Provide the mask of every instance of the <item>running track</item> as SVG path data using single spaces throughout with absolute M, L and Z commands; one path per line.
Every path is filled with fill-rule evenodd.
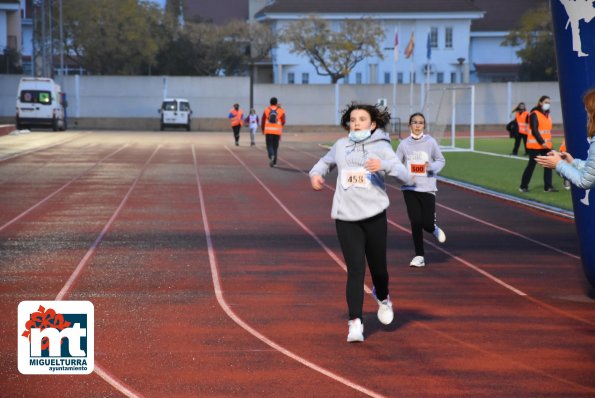
M 364 305 L 365 343 L 346 344 L 345 270 L 330 214 L 335 175 L 327 177 L 328 186 L 321 192 L 311 191 L 306 172 L 325 151 L 317 143 L 334 141 L 336 135 L 285 135 L 281 146 L 279 168 L 268 168 L 262 140 L 256 148 L 232 146 L 231 134 L 98 132 L 64 135 L 69 138 L 0 160 L 0 306 L 6 316 L 0 327 L 0 397 L 60 396 L 65 397 L 323 397 L 595 397 L 595 302 L 585 297 L 573 222 L 441 184 L 437 219 L 449 237 L 443 246 L 427 240 L 426 269 L 408 268 L 412 250 L 404 204 L 394 182 L 389 189 L 389 266 L 391 295 L 396 308 L 395 322 L 387 328 L 376 320 L 376 304 L 368 294 Z M 95 372 L 84 376 L 24 376 L 17 371 L 17 305 L 22 300 L 90 300 L 95 306 Z

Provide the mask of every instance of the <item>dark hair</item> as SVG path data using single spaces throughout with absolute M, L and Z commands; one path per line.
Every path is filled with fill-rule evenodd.
M 526 106 L 524 102 L 519 102 L 515 108 L 514 107 L 513 112 L 517 112 L 520 111 L 520 107 L 522 104 L 525 108 L 526 110 Z
M 270 101 L 270 105 L 277 105 L 278 101 L 279 100 L 275 97 L 271 97 Z
M 350 117 L 352 111 L 358 109 L 364 110 L 370 114 L 371 120 L 373 122 L 376 124 L 376 128 L 384 129 L 390 122 L 391 116 L 386 107 L 382 107 L 378 105 L 358 104 L 354 102 L 343 110 L 341 119 L 340 124 L 345 130 L 349 131 Z
M 595 135 L 595 89 L 591 89 L 584 95 L 583 100 L 587 113 L 588 120 L 587 121 L 587 133 L 590 138 L 593 138 Z
M 409 119 L 409 123 L 407 124 L 411 125 L 413 118 L 413 117 L 417 116 L 421 116 L 424 120 L 424 125 L 426 121 L 426 120 L 424 115 L 420 112 L 416 112 L 411 115 Z
M 538 102 L 538 105 L 543 102 L 543 101 L 547 99 L 552 99 L 548 96 L 546 95 L 542 95 L 544 96 L 541 96 Z

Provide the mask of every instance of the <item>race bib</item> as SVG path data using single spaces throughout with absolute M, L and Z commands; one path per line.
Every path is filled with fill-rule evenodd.
M 420 176 L 427 176 L 427 168 L 425 163 L 423 164 L 418 164 L 410 163 L 409 166 L 410 173 L 411 175 Z
M 409 166 L 409 170 L 411 175 L 416 176 L 427 176 L 427 167 L 426 163 L 429 161 L 429 157 L 426 152 L 420 151 L 415 151 L 407 156 L 407 162 Z
M 344 168 L 341 172 L 341 184 L 344 189 L 348 189 L 352 187 L 365 188 L 369 188 L 370 186 L 369 172 L 365 168 L 361 167 L 355 167 L 353 168 Z

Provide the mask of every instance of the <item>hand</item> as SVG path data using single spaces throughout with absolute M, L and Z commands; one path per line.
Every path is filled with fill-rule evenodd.
M 561 152 L 561 156 L 563 160 L 564 160 L 568 163 L 572 163 L 574 159 L 570 153 L 566 152 Z
M 381 160 L 379 159 L 368 159 L 365 164 L 364 166 L 367 171 L 374 173 L 380 170 L 381 170 Z
M 558 162 L 562 161 L 562 157 L 560 153 L 555 151 L 551 151 L 545 156 L 539 156 L 535 157 L 536 162 L 542 166 L 546 168 L 555 168 Z
M 313 189 L 318 191 L 322 189 L 325 181 L 323 177 L 320 175 L 314 175 L 310 177 L 311 183 L 311 185 Z

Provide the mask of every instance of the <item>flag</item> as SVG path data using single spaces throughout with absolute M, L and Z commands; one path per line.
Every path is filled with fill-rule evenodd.
M 394 50 L 394 61 L 397 62 L 399 57 L 398 48 L 399 41 L 398 40 L 398 31 L 395 31 L 395 35 Z
M 414 36 L 414 32 L 411 32 L 411 36 L 409 41 L 404 51 L 405 58 L 409 59 L 412 55 L 414 50 L 415 41 Z
M 428 33 L 427 40 L 427 60 L 430 60 L 431 58 L 431 33 Z

